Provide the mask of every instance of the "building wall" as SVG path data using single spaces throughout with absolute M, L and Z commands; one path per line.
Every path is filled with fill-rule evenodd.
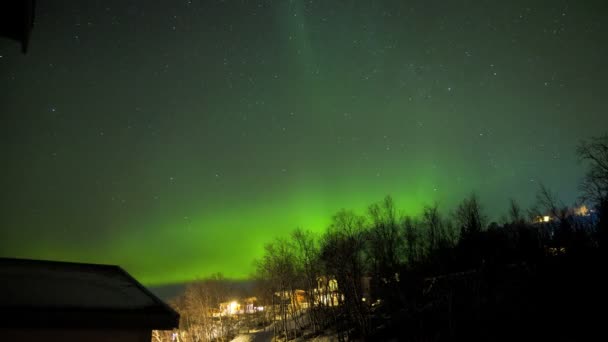
M 38 330 L 16 329 L 0 329 L 0 341 L 23 342 L 78 342 L 82 341 L 95 342 L 151 342 L 151 330 L 79 330 L 57 329 L 42 329 Z

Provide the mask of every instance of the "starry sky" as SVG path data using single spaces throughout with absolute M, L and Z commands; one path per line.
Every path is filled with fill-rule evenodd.
M 119 264 L 148 286 L 177 283 L 219 272 L 231 278 L 245 278 L 253 271 L 252 260 L 262 254 L 263 244 L 298 227 L 322 233 L 337 210 L 347 208 L 363 213 L 367 205 L 391 194 L 404 214 L 416 215 L 424 205 L 437 201 L 445 213 L 473 190 L 478 194 L 489 217 L 496 220 L 506 211 L 509 197 L 531 206 L 540 181 L 556 192 L 565 203 L 574 202 L 584 167 L 577 162 L 575 147 L 580 139 L 607 132 L 608 6 L 602 1 L 486 1 L 404 0 L 382 1 L 215 1 L 40 1 L 28 53 L 23 56 L 17 43 L 0 39 L 0 185 L 0 256 L 36 258 Z

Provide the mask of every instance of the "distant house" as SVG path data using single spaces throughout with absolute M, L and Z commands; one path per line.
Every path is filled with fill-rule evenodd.
M 307 305 L 308 299 L 306 295 L 306 291 L 300 289 L 296 289 L 292 291 L 279 291 L 274 293 L 277 303 L 281 303 L 284 305 L 294 305 L 296 306 Z
M 263 311 L 263 307 L 257 306 L 257 297 L 248 297 L 238 301 L 223 302 L 219 304 L 219 310 L 212 310 L 212 314 L 214 317 L 227 316 L 255 313 L 259 311 Z
M 179 315 L 121 268 L 117 266 L 18 259 L 0 258 L 0 341 L 79 341 L 150 342 L 152 330 L 170 330 L 178 327 Z
M 314 290 L 314 296 L 313 301 L 315 305 L 323 305 L 334 306 L 338 305 L 342 297 L 338 289 L 338 285 L 337 280 L 333 277 L 323 276 L 317 277 L 317 286 Z

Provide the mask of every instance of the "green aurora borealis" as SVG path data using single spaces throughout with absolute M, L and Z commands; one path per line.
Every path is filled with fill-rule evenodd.
M 177 283 L 219 272 L 229 277 L 244 278 L 253 270 L 252 260 L 261 255 L 264 244 L 299 227 L 322 233 L 335 212 L 344 207 L 363 213 L 367 205 L 391 193 L 404 214 L 418 214 L 423 205 L 437 201 L 444 213 L 473 190 L 478 193 L 488 215 L 496 221 L 506 210 L 510 197 L 530 206 L 540 181 L 558 193 L 566 204 L 575 201 L 582 169 L 574 154 L 578 140 L 605 132 L 608 127 L 607 83 L 606 6 L 602 1 L 391 1 L 328 1 L 39 1 L 29 54 L 21 55 L 17 43 L 0 40 L 1 183 L 0 256 L 38 258 L 119 264 L 147 285 Z

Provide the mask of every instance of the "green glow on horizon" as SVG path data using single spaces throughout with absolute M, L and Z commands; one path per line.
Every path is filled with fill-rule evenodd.
M 154 237 L 147 238 L 138 233 L 120 238 L 121 243 L 110 247 L 116 255 L 133 255 L 129 259 L 138 260 L 137 255 L 146 255 L 147 261 L 152 269 L 132 272 L 143 282 L 150 285 L 176 283 L 204 277 L 221 271 L 227 278 L 240 279 L 246 278 L 254 271 L 253 260 L 262 256 L 263 246 L 277 237 L 287 237 L 292 230 L 299 227 L 321 234 L 329 224 L 332 215 L 342 208 L 352 208 L 363 214 L 371 202 L 364 196 L 355 196 L 350 200 L 342 198 L 333 205 L 329 204 L 326 199 L 318 197 L 317 192 L 313 190 L 308 193 L 297 193 L 287 202 L 281 201 L 280 195 L 276 199 L 256 205 L 237 205 L 231 210 L 219 213 L 211 217 L 203 215 L 190 217 L 187 222 L 178 218 L 173 222 L 165 222 L 153 228 L 156 233 Z M 416 213 L 423 204 L 431 202 L 430 198 L 423 199 L 418 197 L 412 201 L 400 201 L 401 208 L 412 214 Z M 385 196 L 371 192 L 380 201 Z M 173 260 L 183 260 L 177 267 Z M 130 233 L 135 230 L 124 229 Z M 142 244 L 137 241 L 147 241 Z M 205 249 L 213 246 L 212 250 Z M 207 260 L 214 260 L 210 264 Z

